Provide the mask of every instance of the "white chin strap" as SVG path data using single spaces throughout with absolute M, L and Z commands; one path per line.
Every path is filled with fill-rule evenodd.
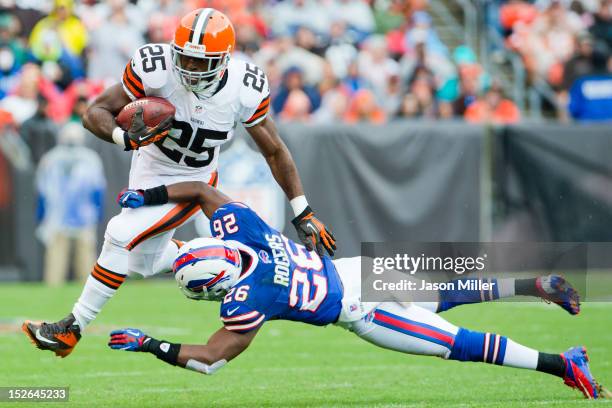
M 227 364 L 227 360 L 223 359 L 216 362 L 210 365 L 201 362 L 193 359 L 189 359 L 185 367 L 186 368 L 193 371 L 199 372 L 203 374 L 210 375 L 214 374 L 215 372 Z

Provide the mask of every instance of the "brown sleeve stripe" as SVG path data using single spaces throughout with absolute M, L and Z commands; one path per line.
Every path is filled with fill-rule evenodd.
M 131 60 L 126 66 L 123 77 L 123 83 L 133 95 L 137 98 L 141 98 L 145 96 L 144 88 L 140 79 L 134 72 L 131 66 Z
M 267 97 L 262 100 L 254 114 L 246 121 L 242 123 L 246 124 L 250 124 L 259 118 L 267 113 L 269 109 L 270 99 L 270 95 L 267 96 Z
M 128 72 L 128 76 L 142 89 L 144 90 L 143 82 L 142 81 L 140 77 L 134 70 L 132 66 L 134 60 L 130 60 L 127 65 Z
M 216 171 L 214 172 L 213 172 L 210 178 L 208 183 L 210 186 L 217 187 L 218 181 L 218 172 Z
M 243 123 L 247 125 L 251 124 L 261 117 L 266 115 L 269 109 L 269 106 L 267 106 L 261 110 L 256 112 L 247 122 L 245 122 Z
M 132 95 L 137 99 L 144 97 L 144 93 L 141 92 L 137 90 L 127 77 L 126 73 L 125 72 L 122 81 L 123 84 Z
M 125 72 L 124 73 L 122 80 L 122 83 L 126 91 L 127 91 L 135 98 L 133 99 L 138 99 L 139 97 L 137 92 L 132 85 L 128 82 Z
M 270 99 L 270 95 L 269 95 L 265 97 L 259 105 L 258 104 L 257 111 L 258 111 L 265 107 L 269 104 Z

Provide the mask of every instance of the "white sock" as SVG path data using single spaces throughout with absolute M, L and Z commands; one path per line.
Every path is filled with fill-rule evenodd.
M 539 353 L 538 351 L 519 344 L 510 339 L 507 339 L 506 349 L 503 362 L 503 365 L 512 367 L 530 369 L 535 370 L 537 366 Z
M 82 331 L 94 319 L 106 303 L 116 292 L 116 288 L 110 287 L 101 282 L 90 275 L 87 280 L 83 289 L 80 297 L 74 306 L 72 312 Z M 106 239 L 96 265 L 93 269 L 99 268 L 105 271 L 122 275 L 127 272 L 128 256 L 128 252 L 124 247 L 114 244 Z
M 117 291 L 106 286 L 95 279 L 91 276 L 89 276 L 86 282 L 80 297 L 74 306 L 72 312 L 79 326 L 82 330 L 94 319 L 106 303 Z
M 515 296 L 515 278 L 507 278 L 503 279 L 497 279 L 499 298 L 506 298 Z

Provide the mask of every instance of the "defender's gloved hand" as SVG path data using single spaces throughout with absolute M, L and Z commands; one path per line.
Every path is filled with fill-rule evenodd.
M 335 238 L 323 223 L 316 218 L 310 206 L 307 206 L 302 213 L 293 219 L 292 221 L 297 231 L 299 239 L 306 247 L 310 251 L 315 249 L 320 256 L 324 256 L 324 249 L 328 252 L 330 256 L 333 256 L 336 249 Z
M 126 150 L 136 150 L 141 147 L 157 142 L 167 136 L 171 127 L 173 121 L 173 117 L 168 117 L 154 127 L 147 127 L 143 118 L 143 108 L 141 107 L 136 110 L 129 129 L 125 132 L 124 137 L 126 148 Z
M 139 189 L 137 190 L 125 188 L 117 195 L 117 203 L 124 208 L 138 208 L 143 206 L 160 205 L 168 203 L 168 195 L 166 185 L 162 185 L 157 187 L 151 188 L 144 190 Z
M 145 198 L 143 190 L 133 190 L 125 188 L 117 195 L 117 202 L 121 207 L 126 208 L 138 208 L 145 205 Z
M 137 352 L 148 351 L 148 344 L 152 338 L 147 335 L 139 329 L 127 328 L 125 329 L 115 330 L 110 333 L 110 339 L 108 343 L 109 347 L 116 350 L 121 350 Z

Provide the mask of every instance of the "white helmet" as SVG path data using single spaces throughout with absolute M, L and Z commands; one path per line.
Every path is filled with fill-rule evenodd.
M 241 259 L 239 251 L 224 241 L 213 238 L 198 238 L 184 244 L 181 248 L 177 257 L 173 264 L 173 269 L 178 286 L 187 297 L 198 300 L 219 300 L 224 296 L 237 280 L 241 272 Z

